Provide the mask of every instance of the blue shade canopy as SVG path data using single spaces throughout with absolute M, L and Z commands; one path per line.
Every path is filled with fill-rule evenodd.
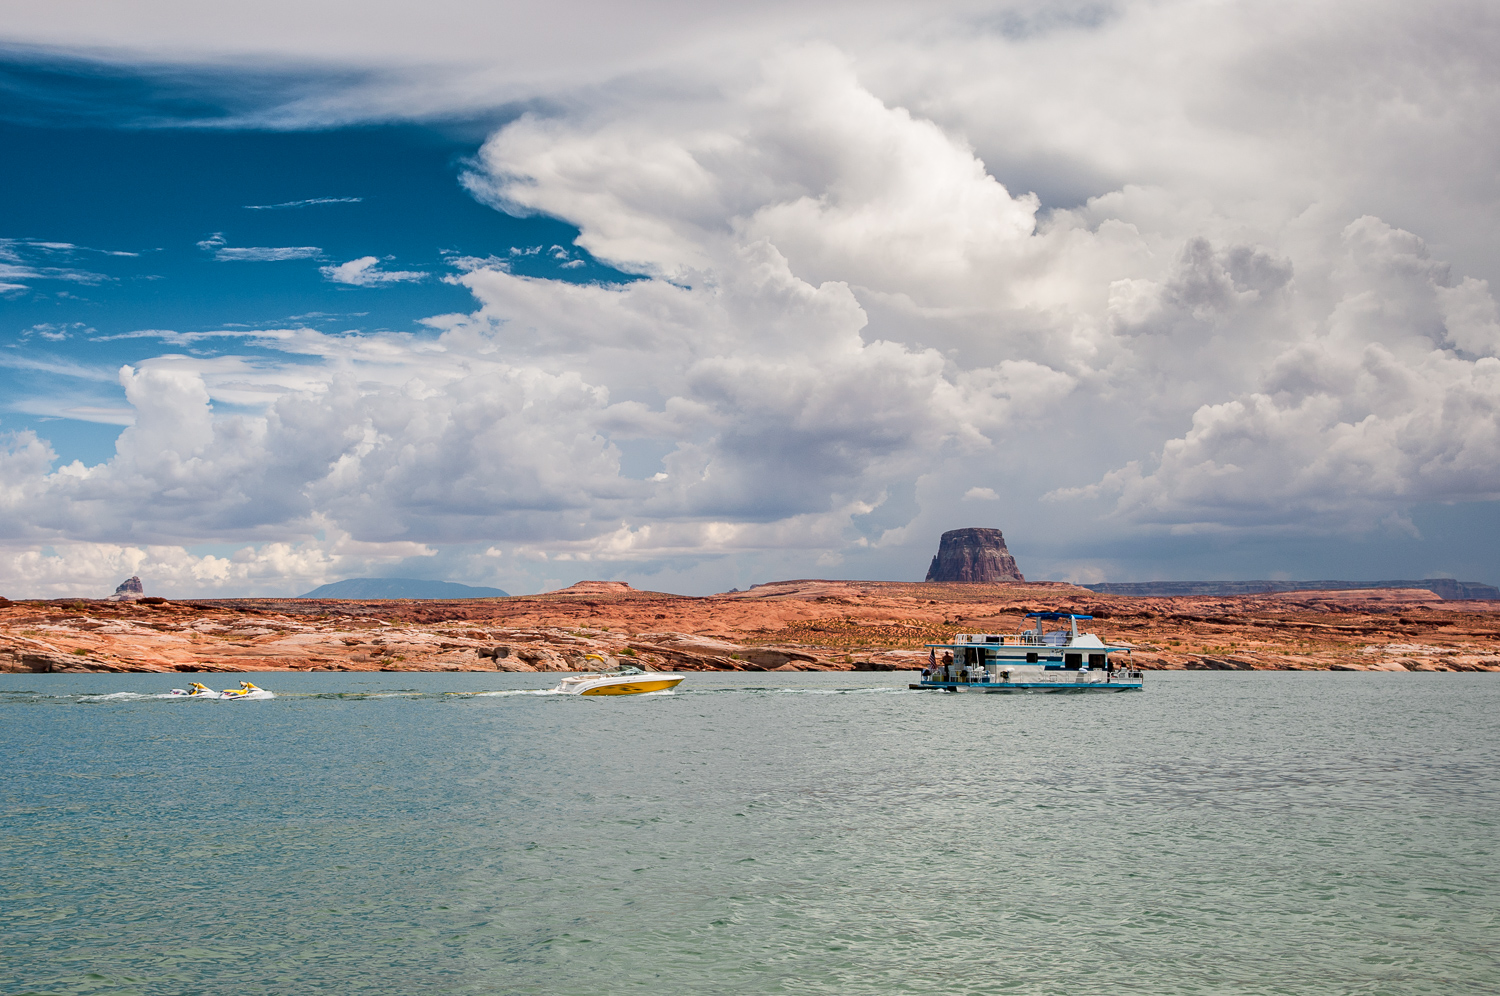
M 1089 620 L 1093 618 L 1091 615 L 1067 613 L 1054 611 L 1052 612 L 1030 612 L 1026 614 L 1025 618 L 1038 618 L 1044 620 L 1070 619 Z

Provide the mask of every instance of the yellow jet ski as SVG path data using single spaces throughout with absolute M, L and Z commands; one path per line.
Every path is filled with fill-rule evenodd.
M 274 694 L 259 687 L 248 681 L 240 681 L 240 689 L 227 689 L 220 693 L 220 698 L 238 700 L 254 699 L 258 700 L 275 698 Z
M 190 682 L 187 689 L 175 688 L 171 690 L 171 695 L 175 696 L 198 697 L 208 697 L 213 698 L 220 697 L 220 693 L 198 682 Z

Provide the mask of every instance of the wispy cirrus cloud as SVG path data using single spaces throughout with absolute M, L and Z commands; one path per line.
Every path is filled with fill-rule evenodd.
M 21 331 L 21 337 L 23 341 L 34 336 L 51 341 L 61 341 L 79 333 L 95 331 L 84 322 L 71 322 L 69 323 L 39 323 Z
M 318 197 L 266 205 L 243 205 L 245 210 L 278 210 L 293 209 L 320 205 L 361 203 L 365 198 L 356 196 L 349 196 L 345 197 Z
M 84 270 L 60 267 L 39 267 L 10 264 L 0 262 L 0 292 L 6 293 L 24 291 L 30 289 L 30 284 L 18 281 L 57 280 L 75 283 L 93 285 L 102 283 L 111 279 L 105 275 Z
M 19 252 L 28 250 L 36 253 L 51 254 L 92 253 L 106 256 L 135 258 L 141 256 L 139 252 L 93 248 L 72 243 L 26 239 L 0 239 L 0 258 L 17 259 Z
M 172 345 L 187 345 L 215 339 L 281 340 L 293 337 L 300 329 L 247 329 L 222 329 L 194 332 L 182 332 L 160 329 L 144 329 L 110 335 L 92 337 L 93 342 L 102 342 L 136 339 L 156 339 Z
M 112 366 L 92 366 L 53 357 L 34 357 L 0 354 L 0 367 L 61 376 L 96 382 L 112 382 L 117 380 L 117 370 Z
M 327 281 L 346 285 L 367 287 L 424 280 L 428 275 L 425 271 L 386 271 L 379 268 L 380 260 L 374 256 L 365 256 L 340 264 L 320 267 L 320 272 Z
M 226 247 L 215 252 L 216 258 L 221 261 L 267 262 L 322 258 L 322 250 L 318 247 L 248 247 L 240 248 Z
M 110 250 L 98 250 L 69 243 L 36 240 L 0 238 L 0 294 L 15 295 L 32 289 L 29 283 L 42 280 L 61 281 L 89 285 L 97 285 L 113 279 L 107 275 L 76 267 L 55 265 L 61 262 L 67 262 L 78 253 L 92 253 L 100 255 L 134 257 L 139 253 Z
M 98 404 L 65 404 L 55 397 L 20 398 L 10 406 L 11 410 L 21 414 L 34 416 L 45 421 L 63 419 L 107 425 L 128 426 L 134 424 L 134 412 L 131 408 L 118 405 Z
M 222 233 L 215 233 L 214 235 L 197 243 L 197 247 L 203 250 L 212 252 L 218 261 L 253 262 L 268 262 L 323 258 L 323 251 L 320 247 L 308 246 L 280 247 L 229 247 Z

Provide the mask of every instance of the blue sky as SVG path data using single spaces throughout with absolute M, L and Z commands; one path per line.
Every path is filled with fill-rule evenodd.
M 90 0 L 87 18 L 13 5 L 0 43 L 0 591 L 87 595 L 138 572 L 163 594 L 290 594 L 348 575 L 420 576 L 534 592 L 593 577 L 698 594 L 788 577 L 920 578 L 943 529 L 1000 526 L 1028 577 L 1046 579 L 1457 577 L 1500 582 L 1500 324 L 1494 176 L 1500 85 L 1486 47 L 1500 30 L 1484 4 L 1444 3 L 1425 21 L 1394 3 L 1373 21 L 1352 5 L 1281 9 L 1276 31 L 1248 5 L 938 3 L 916 23 L 906 5 L 768 5 L 751 18 L 731 5 L 648 4 L 631 16 L 581 0 L 548 11 L 445 0 L 431 18 L 400 9 L 350 25 L 330 5 L 306 4 L 301 28 L 159 0 L 120 13 Z
M 193 334 L 305 326 L 331 332 L 395 331 L 424 334 L 419 318 L 470 308 L 472 295 L 441 280 L 459 258 L 499 256 L 518 273 L 572 281 L 631 280 L 571 246 L 578 230 L 551 218 L 516 218 L 478 203 L 457 182 L 464 163 L 480 144 L 449 129 L 407 125 L 305 132 L 231 131 L 187 126 L 121 129 L 104 126 L 100 114 L 59 114 L 40 83 L 31 101 L 10 102 L 0 139 L 0 212 L 8 221 L 9 252 L 35 276 L 8 279 L 23 285 L 5 295 L 0 383 L 9 402 L 0 427 L 41 431 L 63 460 L 108 460 L 120 428 L 119 417 L 67 418 L 56 409 L 60 397 L 94 409 L 124 409 L 116 369 L 162 351 L 151 330 Z M 327 278 L 321 269 L 374 255 L 380 270 L 424 274 L 419 278 L 361 287 Z M 102 89 L 121 117 L 137 117 L 128 79 Z M 231 347 L 229 338 L 195 341 L 191 350 L 205 354 Z M 235 249 L 282 249 L 265 260 L 235 258 Z M 48 88 L 64 89 L 73 78 L 58 71 L 43 78 Z M 232 343 L 235 351 L 256 353 L 254 344 Z

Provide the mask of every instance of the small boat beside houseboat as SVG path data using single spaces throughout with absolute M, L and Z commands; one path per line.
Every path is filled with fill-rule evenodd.
M 1093 619 L 1091 615 L 1055 612 L 1028 612 L 1026 618 L 1036 620 L 1035 628 L 1012 634 L 958 634 L 947 644 L 929 644 L 929 663 L 920 683 L 909 686 L 913 689 L 1002 693 L 1045 692 L 1110 692 L 1143 690 L 1143 675 L 1124 660 L 1131 647 L 1107 645 L 1096 634 L 1079 631 L 1078 622 Z M 1066 621 L 1068 626 L 1047 631 L 1044 623 Z

